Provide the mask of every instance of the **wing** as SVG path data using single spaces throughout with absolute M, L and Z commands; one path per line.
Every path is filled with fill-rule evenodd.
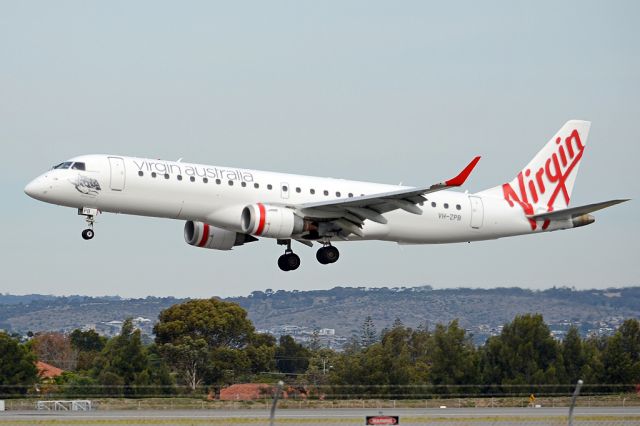
M 426 201 L 424 195 L 449 188 L 461 186 L 466 180 L 480 159 L 478 155 L 454 178 L 427 187 L 415 188 L 407 188 L 396 191 L 387 192 L 356 197 L 297 205 L 295 208 L 305 216 L 327 222 L 331 222 L 337 236 L 345 237 L 352 233 L 363 237 L 361 229 L 365 219 L 384 224 L 388 223 L 383 213 L 401 209 L 413 214 L 422 214 L 422 210 L 415 204 Z
M 562 220 L 569 219 L 606 208 L 623 202 L 630 201 L 627 199 L 621 199 L 617 200 L 613 200 L 565 209 L 527 216 L 528 218 L 536 220 Z

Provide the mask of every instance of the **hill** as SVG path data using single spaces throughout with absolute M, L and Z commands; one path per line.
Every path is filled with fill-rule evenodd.
M 563 287 L 537 291 L 518 288 L 472 289 L 467 288 L 439 289 L 424 286 L 408 288 L 391 288 L 337 287 L 330 290 L 300 291 L 256 291 L 245 297 L 228 298 L 244 307 L 257 328 L 267 330 L 287 325 L 293 325 L 312 330 L 322 328 L 335 329 L 336 335 L 345 336 L 358 335 L 364 319 L 370 314 L 378 330 L 391 325 L 397 317 L 408 326 L 431 326 L 458 318 L 462 326 L 473 332 L 479 341 L 499 331 L 501 325 L 512 320 L 516 314 L 531 312 L 542 312 L 547 323 L 559 333 L 571 323 L 579 325 L 582 332 L 601 332 L 605 334 L 623 319 L 640 317 L 640 287 L 614 288 L 603 290 L 577 290 Z M 18 332 L 50 330 L 68 330 L 131 317 L 143 317 L 155 321 L 160 311 L 186 299 L 149 297 L 142 299 L 125 299 L 117 297 L 95 297 L 77 296 L 63 297 L 36 295 L 0 295 L 0 328 Z

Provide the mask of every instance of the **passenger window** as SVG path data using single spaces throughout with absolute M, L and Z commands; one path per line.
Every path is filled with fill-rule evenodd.
M 435 208 L 436 206 L 436 202 L 432 202 L 431 205 L 431 206 Z
M 254 188 L 257 189 L 259 188 L 259 183 L 254 183 Z
M 167 179 L 169 179 L 170 175 L 169 177 L 169 174 L 164 174 L 164 178 Z
M 193 176 L 191 176 L 190 179 L 191 182 L 195 182 L 195 177 Z
M 351 198 L 353 197 L 353 193 L 348 193 L 348 197 Z
M 181 181 L 182 179 L 182 175 L 177 175 L 177 180 Z
M 248 186 L 247 185 L 246 182 L 241 182 L 241 186 L 244 187 Z
M 447 209 L 449 208 L 449 204 L 448 203 L 444 203 L 444 208 Z
M 215 183 L 219 185 L 220 183 L 221 185 L 221 180 L 219 179 L 217 179 L 216 178 Z
M 285 185 L 282 186 L 282 191 L 286 192 L 287 190 L 288 192 L 288 187 Z
M 142 176 L 141 177 L 144 175 L 143 171 L 138 171 L 138 176 Z
M 341 195 L 341 194 L 338 190 L 336 193 L 337 198 L 338 197 L 342 196 Z
M 204 184 L 208 183 L 208 178 L 204 177 L 203 179 L 203 183 L 206 183 Z
M 457 204 L 456 207 L 457 210 L 461 210 L 461 205 Z
M 271 190 L 272 189 L 272 185 L 270 184 L 268 184 L 267 187 L 268 190 Z
M 329 195 L 329 191 L 328 190 L 324 190 L 323 192 L 325 196 L 328 196 Z
M 85 163 L 81 162 L 75 162 L 71 168 L 76 170 L 80 170 L 84 171 L 85 169 Z
M 231 180 L 229 180 L 228 183 L 229 186 L 233 186 L 234 184 L 235 183 Z
M 313 194 L 311 195 L 315 194 L 315 189 L 311 188 L 313 189 L 310 189 L 310 194 Z
M 301 188 L 300 187 L 296 187 L 296 192 L 299 193 L 301 192 Z
M 156 172 L 152 172 L 151 175 L 154 179 L 157 175 Z

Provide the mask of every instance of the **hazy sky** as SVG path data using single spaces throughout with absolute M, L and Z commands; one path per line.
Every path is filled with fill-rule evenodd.
M 22 192 L 26 183 L 54 164 L 82 153 L 114 153 L 315 175 L 414 185 L 430 184 L 452 176 L 476 154 L 484 156 L 464 189 L 477 191 L 509 180 L 569 118 L 593 121 L 587 149 L 572 197 L 573 206 L 616 198 L 640 198 L 637 163 L 640 156 L 640 3 L 635 1 L 437 2 L 314 2 L 0 1 L 0 142 L 2 147 L 0 231 L 0 292 L 23 293 L 212 296 L 244 295 L 255 289 L 316 289 L 343 286 L 419 285 L 488 287 L 517 285 L 536 289 L 564 285 L 580 288 L 639 285 L 640 211 L 637 199 L 596 214 L 597 223 L 577 230 L 470 244 L 401 247 L 389 242 L 342 243 L 340 262 L 329 267 L 317 264 L 314 249 L 297 246 L 303 265 L 296 272 L 282 273 L 275 263 L 282 249 L 269 239 L 224 252 L 194 248 L 183 242 L 183 222 L 108 214 L 100 216 L 95 239 L 86 243 L 79 235 L 85 224 L 74 210 L 33 201 Z

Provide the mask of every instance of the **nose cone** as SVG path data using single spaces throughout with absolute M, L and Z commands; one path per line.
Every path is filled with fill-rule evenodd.
M 38 177 L 30 182 L 25 186 L 24 191 L 27 195 L 35 199 L 42 200 L 43 196 L 47 193 L 47 186 L 45 181 L 42 177 Z

